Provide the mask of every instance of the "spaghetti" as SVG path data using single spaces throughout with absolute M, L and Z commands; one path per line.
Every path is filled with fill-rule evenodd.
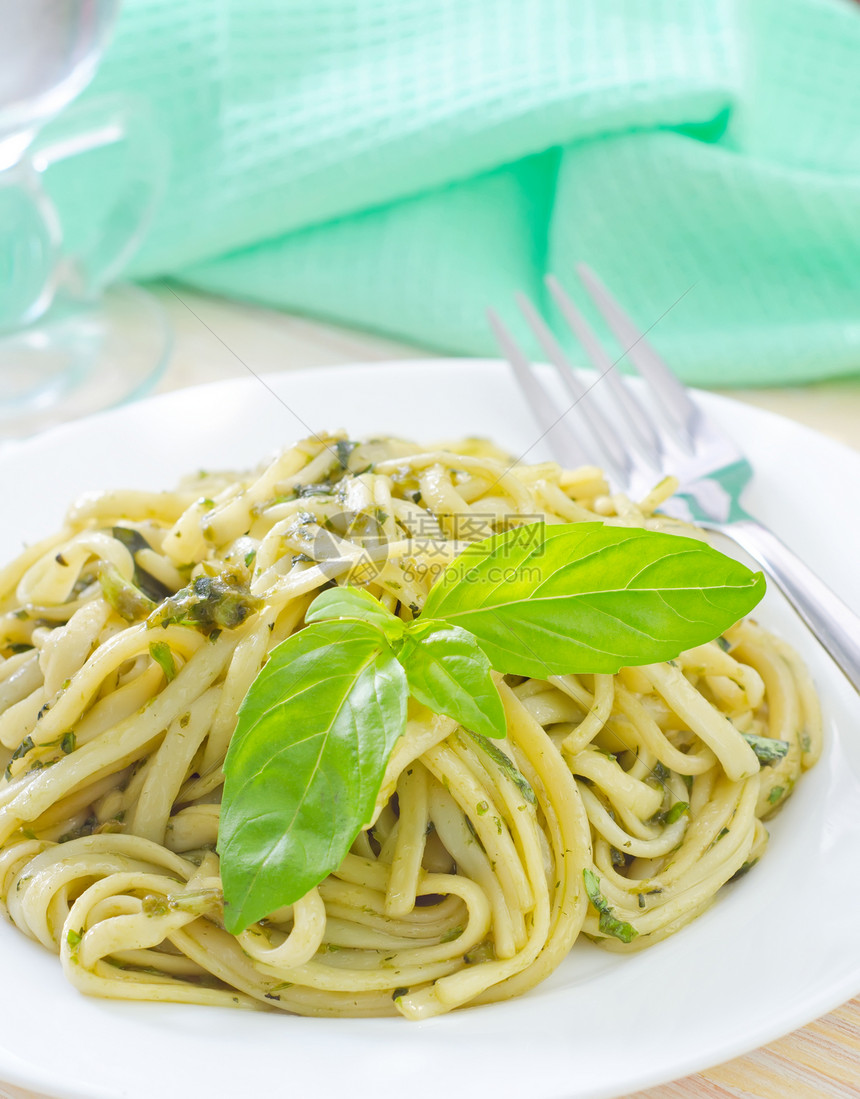
M 653 514 L 675 486 L 667 480 L 639 504 L 611 494 L 597 469 L 564 470 L 552 463 L 512 466 L 495 446 L 472 438 L 428 451 L 394 438 L 361 442 L 330 436 L 301 441 L 252 474 L 200 474 L 167 493 L 103 491 L 73 506 L 61 531 L 26 550 L 0 573 L 0 735 L 6 771 L 0 790 L 0 898 L 16 927 L 59 955 L 67 978 L 83 992 L 115 998 L 263 1007 L 320 1016 L 402 1014 L 415 1019 L 523 993 L 552 972 L 581 934 L 612 950 L 635 950 L 666 937 L 702 913 L 723 885 L 752 866 L 767 846 L 764 824 L 821 751 L 821 720 L 810 678 L 792 650 L 750 619 L 668 664 L 624 669 L 618 674 L 498 679 L 509 732 L 497 751 L 484 751 L 454 722 L 411 701 L 407 730 L 389 760 L 374 818 L 338 869 L 298 902 L 233 937 L 222 926 L 217 840 L 223 764 L 240 702 L 274 646 L 298 629 L 312 597 L 332 582 L 360 584 L 407 621 L 419 613 L 435 575 L 470 541 L 529 522 L 667 523 Z M 788 746 L 752 775 L 743 733 Z

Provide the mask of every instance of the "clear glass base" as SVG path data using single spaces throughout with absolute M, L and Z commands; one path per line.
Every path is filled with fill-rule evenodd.
M 58 302 L 37 323 L 15 332 L 0 333 L 0 439 L 25 437 L 47 427 L 119 405 L 143 395 L 154 386 L 166 366 L 171 341 L 166 315 L 156 299 L 140 287 L 127 284 L 111 287 L 97 303 L 65 306 Z

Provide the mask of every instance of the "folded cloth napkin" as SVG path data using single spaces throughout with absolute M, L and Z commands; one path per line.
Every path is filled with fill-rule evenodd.
M 512 293 L 521 288 L 548 309 L 541 278 L 550 269 L 574 289 L 576 261 L 590 263 L 687 381 L 708 384 L 780 384 L 860 371 L 860 5 L 841 0 L 429 0 L 125 0 L 116 36 L 87 97 L 120 91 L 146 97 L 168 139 L 171 156 L 167 194 L 128 275 L 138 278 L 169 275 L 201 288 L 385 332 L 449 352 L 494 353 L 483 310 L 491 304 L 514 321 Z

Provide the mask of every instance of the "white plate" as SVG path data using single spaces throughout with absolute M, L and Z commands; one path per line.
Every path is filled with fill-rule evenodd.
M 770 849 L 755 871 L 725 891 L 708 912 L 676 936 L 634 956 L 618 957 L 583 942 L 547 982 L 521 999 L 417 1023 L 395 1020 L 318 1020 L 199 1007 L 133 1004 L 84 998 L 65 983 L 57 960 L 4 922 L 0 928 L 0 1079 L 65 1099 L 223 1099 L 313 1095 L 317 1099 L 439 1098 L 580 1099 L 622 1095 L 720 1062 L 772 1040 L 860 993 L 860 941 L 854 929 L 860 906 L 857 842 L 860 830 L 860 700 L 778 597 L 769 593 L 761 618 L 801 649 L 813 670 L 826 712 L 826 752 L 773 823 Z M 84 490 L 109 486 L 168 487 L 186 470 L 253 465 L 268 451 L 314 428 L 345 426 L 352 434 L 393 433 L 422 440 L 466 434 L 488 434 L 513 451 L 523 451 L 537 435 L 505 368 L 493 363 L 447 361 L 343 367 L 267 379 L 298 418 L 253 378 L 180 391 L 69 425 L 0 453 L 0 562 L 10 559 L 22 542 L 53 531 L 70 500 Z M 857 551 L 860 540 L 860 455 L 784 419 L 703 393 L 703 405 L 742 443 L 758 472 L 747 498 L 750 509 L 773 527 L 852 604 L 860 609 Z

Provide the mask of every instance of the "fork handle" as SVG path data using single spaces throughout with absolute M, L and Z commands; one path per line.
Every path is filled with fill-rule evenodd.
M 806 565 L 770 530 L 753 519 L 743 519 L 718 527 L 756 559 L 773 579 L 825 649 L 844 673 L 856 690 L 860 693 L 860 618 Z

